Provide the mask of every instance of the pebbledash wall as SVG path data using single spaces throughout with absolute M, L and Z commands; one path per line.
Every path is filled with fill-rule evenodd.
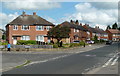
M 42 26 L 44 27 L 43 30 L 36 30 L 36 26 L 34 25 L 29 25 L 29 30 L 22 30 L 22 25 L 18 25 L 17 27 L 19 28 L 16 30 L 12 29 L 14 28 L 14 25 L 10 25 L 8 26 L 7 27 L 8 31 L 7 29 L 7 39 L 9 43 L 13 44 L 13 41 L 15 37 L 17 41 L 18 40 L 21 40 L 21 37 L 24 36 L 29 36 L 30 38 L 30 40 L 36 40 L 36 37 L 39 36 L 44 36 L 44 42 L 48 42 L 48 39 L 47 34 L 48 30 L 45 28 L 48 26 Z M 50 26 L 51 29 L 53 26 Z

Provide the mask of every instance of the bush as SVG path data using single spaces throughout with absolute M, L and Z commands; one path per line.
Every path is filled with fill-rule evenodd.
M 32 44 L 36 44 L 38 43 L 34 40 L 29 40 L 28 39 L 27 44 L 32 45 Z
M 35 40 L 27 40 L 29 41 L 23 40 L 18 40 L 17 43 L 17 45 L 30 45 L 37 44 Z
M 8 42 L 3 42 L 2 45 L 8 45 Z
M 101 43 L 106 41 L 101 39 L 100 40 Z
M 70 47 L 74 47 L 79 46 L 81 45 L 78 43 L 70 43 Z
M 0 45 L 2 45 L 2 42 L 0 42 Z
M 85 43 L 84 41 L 81 41 L 79 44 L 83 46 Z
M 53 44 L 53 48 L 58 48 L 58 45 L 57 44 Z

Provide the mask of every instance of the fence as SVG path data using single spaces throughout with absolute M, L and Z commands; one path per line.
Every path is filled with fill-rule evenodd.
M 53 48 L 53 45 L 11 45 L 11 48 Z M 2 46 L 0 46 L 1 49 L 7 47 L 4 45 Z

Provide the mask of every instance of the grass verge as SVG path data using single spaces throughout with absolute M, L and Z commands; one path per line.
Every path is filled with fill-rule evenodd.
M 27 61 L 23 64 L 17 66 L 14 68 L 19 68 L 24 66 L 30 63 L 32 61 L 26 60 Z

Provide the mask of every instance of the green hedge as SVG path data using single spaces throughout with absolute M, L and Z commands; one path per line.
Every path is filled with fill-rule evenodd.
M 58 44 L 53 44 L 53 48 L 58 48 Z
M 26 40 L 28 41 L 24 40 L 18 40 L 17 43 L 17 45 L 34 45 L 38 43 L 34 40 Z
M 78 43 L 70 43 L 70 47 L 74 47 L 79 46 L 81 45 Z

